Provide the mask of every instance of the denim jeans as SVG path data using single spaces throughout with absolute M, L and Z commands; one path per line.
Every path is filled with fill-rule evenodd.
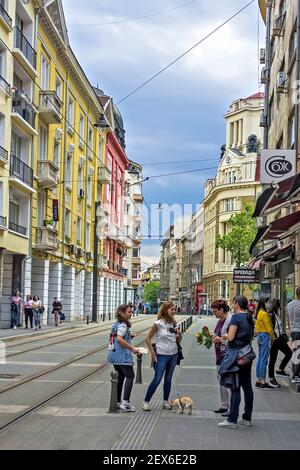
M 257 362 L 256 367 L 256 377 L 259 379 L 265 379 L 267 374 L 267 366 L 270 350 L 271 345 L 270 336 L 268 333 L 259 333 L 257 337 L 258 345 L 259 349 Z
M 239 388 L 231 391 L 230 412 L 228 417 L 228 421 L 232 423 L 237 423 L 238 418 L 239 414 L 239 408 L 241 400 L 241 386 L 244 392 L 244 396 L 245 408 L 242 417 L 244 420 L 251 421 L 253 408 L 253 403 L 254 399 L 252 386 L 251 379 L 251 374 L 252 362 L 240 368 L 239 373 Z
M 164 396 L 163 400 L 166 401 L 169 399 L 171 388 L 172 377 L 177 363 L 177 359 L 178 353 L 172 355 L 163 355 L 157 354 L 157 362 L 155 365 L 155 374 L 154 378 L 150 384 L 147 391 L 145 399 L 146 402 L 149 402 L 154 394 L 162 379 L 164 374 L 164 381 L 163 396 Z

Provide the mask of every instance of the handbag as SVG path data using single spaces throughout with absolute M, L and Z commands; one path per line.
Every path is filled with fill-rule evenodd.
M 66 320 L 65 319 L 65 315 L 62 311 L 59 313 L 60 319 L 62 321 Z
M 249 364 L 253 362 L 256 357 L 256 355 L 253 349 L 251 351 L 237 359 L 237 363 L 239 367 L 242 367 Z
M 178 342 L 177 341 L 178 354 L 177 361 L 177 365 L 180 365 L 180 361 L 184 359 L 182 347 L 180 343 Z

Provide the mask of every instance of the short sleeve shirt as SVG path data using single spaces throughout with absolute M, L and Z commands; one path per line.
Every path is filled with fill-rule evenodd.
M 287 310 L 289 317 L 290 322 L 291 332 L 300 332 L 300 302 L 299 300 L 295 300 L 290 302 L 287 306 Z
M 232 317 L 229 326 L 233 325 L 237 326 L 237 330 L 236 335 L 233 341 L 229 342 L 229 347 L 239 349 L 251 343 L 252 339 L 253 331 L 253 327 L 248 318 L 248 312 L 243 312 L 239 313 L 235 313 Z
M 156 321 L 155 324 L 157 327 L 156 340 L 155 338 L 156 346 L 156 350 L 157 354 L 164 355 L 173 355 L 177 353 L 178 349 L 176 339 L 176 334 L 170 331 L 171 328 L 173 328 L 173 324 L 168 323 L 161 319 Z
M 127 332 L 128 328 L 129 327 L 125 324 L 127 323 L 120 323 L 118 326 L 117 331 L 117 335 L 122 337 L 124 338 Z

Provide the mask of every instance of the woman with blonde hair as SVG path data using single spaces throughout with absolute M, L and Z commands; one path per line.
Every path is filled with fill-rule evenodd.
M 150 401 L 161 381 L 164 375 L 163 400 L 163 408 L 168 410 L 171 409 L 171 405 L 168 400 L 170 395 L 172 378 L 177 363 L 178 355 L 178 347 L 177 343 L 181 342 L 182 336 L 180 330 L 176 326 L 176 322 L 174 322 L 175 306 L 172 302 L 164 302 L 160 308 L 157 319 L 148 333 L 146 341 L 155 366 L 155 374 L 153 379 L 148 388 L 142 408 L 145 411 L 150 411 Z M 156 334 L 156 346 L 155 351 L 152 345 L 152 339 Z

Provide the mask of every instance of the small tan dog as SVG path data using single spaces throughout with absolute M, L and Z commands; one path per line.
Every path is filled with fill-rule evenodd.
M 178 409 L 177 414 L 187 414 L 187 415 L 192 413 L 193 400 L 189 397 L 185 396 L 183 396 L 170 401 L 172 407 L 177 407 Z

